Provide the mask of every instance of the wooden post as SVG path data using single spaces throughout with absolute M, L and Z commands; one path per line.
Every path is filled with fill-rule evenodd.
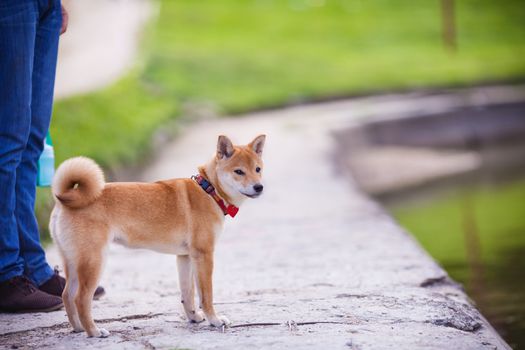
M 442 34 L 443 44 L 445 48 L 451 52 L 455 52 L 457 48 L 456 35 L 455 12 L 455 0 L 441 0 L 442 18 Z

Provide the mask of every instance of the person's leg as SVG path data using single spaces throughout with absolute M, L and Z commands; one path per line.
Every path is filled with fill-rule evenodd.
M 0 282 L 22 275 L 24 271 L 23 259 L 19 254 L 19 237 L 15 214 L 16 200 L 15 189 L 17 168 L 20 163 L 29 135 L 31 119 L 31 82 L 33 66 L 33 58 L 36 32 L 37 12 L 35 4 L 31 1 L 9 0 L 0 2 L 0 133 Z
M 39 290 L 24 276 L 24 262 L 20 250 L 19 234 L 15 215 L 17 204 L 16 191 L 17 171 L 30 134 L 31 114 L 31 91 L 34 51 L 38 17 L 38 10 L 35 0 L 1 0 L 0 5 L 0 310 L 11 312 L 24 312 L 51 311 L 62 307 L 62 299 Z
M 34 208 L 36 192 L 37 163 L 43 149 L 44 140 L 50 124 L 60 28 L 62 19 L 61 12 L 60 0 L 39 0 L 39 19 L 36 29 L 36 38 L 34 48 L 34 55 L 32 80 L 31 119 L 29 137 L 16 173 L 16 205 L 15 214 L 18 226 L 20 246 L 20 254 L 24 261 L 25 273 L 37 286 L 44 283 L 54 275 L 54 271 L 47 263 L 44 251 L 40 243 L 38 226 L 34 212 Z

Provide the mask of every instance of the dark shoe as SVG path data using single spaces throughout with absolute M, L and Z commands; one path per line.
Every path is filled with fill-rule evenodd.
M 45 312 L 54 311 L 62 308 L 63 304 L 61 298 L 44 292 L 40 290 L 28 279 L 24 276 L 17 276 L 0 283 L 0 310 L 7 312 L 23 313 L 36 312 Z
M 65 287 L 66 281 L 63 277 L 59 275 L 59 271 L 55 268 L 55 272 L 53 276 L 43 284 L 39 288 L 40 290 L 52 295 L 59 296 L 61 297 L 63 291 Z M 99 286 L 95 291 L 94 295 L 94 299 L 97 300 L 105 294 L 105 291 L 103 287 Z

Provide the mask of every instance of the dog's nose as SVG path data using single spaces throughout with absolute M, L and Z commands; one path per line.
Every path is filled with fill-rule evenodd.
M 258 193 L 259 193 L 263 191 L 263 185 L 261 184 L 257 184 L 253 186 L 254 190 Z

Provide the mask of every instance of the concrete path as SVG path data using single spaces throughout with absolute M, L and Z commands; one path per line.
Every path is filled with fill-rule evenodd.
M 138 42 L 147 20 L 155 11 L 156 7 L 154 2 L 146 0 L 64 0 L 63 3 L 69 14 L 69 24 L 67 32 L 61 36 L 55 89 L 55 97 L 60 98 L 80 94 L 99 89 L 115 81 L 130 69 L 138 62 L 136 58 Z
M 213 155 L 217 135 L 223 132 L 239 143 L 246 143 L 261 132 L 268 135 L 265 153 L 265 194 L 259 199 L 247 201 L 235 219 L 229 219 L 216 248 L 215 297 L 217 310 L 231 319 L 234 325 L 222 332 L 205 324 L 191 325 L 184 320 L 179 298 L 175 257 L 141 250 L 129 250 L 116 246 L 112 247 L 102 283 L 107 289 L 107 296 L 94 304 L 94 315 L 112 334 L 107 339 L 87 339 L 84 334 L 72 334 L 63 311 L 33 315 L 0 315 L 0 342 L 3 348 L 95 349 L 289 349 L 504 349 L 508 347 L 472 305 L 464 293 L 409 235 L 405 232 L 378 206 L 335 169 L 333 159 L 335 144 L 331 132 L 371 118 L 391 118 L 424 110 L 455 108 L 459 105 L 476 103 L 476 91 L 460 95 L 416 96 L 389 96 L 290 108 L 273 112 L 257 113 L 246 117 L 201 121 L 186 128 L 175 142 L 167 146 L 142 176 L 142 180 L 149 181 L 172 177 L 188 177 L 196 172 L 196 167 Z M 506 94 L 501 98 L 495 91 L 483 90 L 492 99 L 513 98 Z M 52 262 L 59 263 L 55 250 L 51 248 L 48 255 Z

